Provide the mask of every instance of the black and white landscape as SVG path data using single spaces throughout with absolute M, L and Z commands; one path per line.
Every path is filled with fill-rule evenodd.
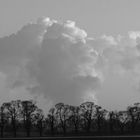
M 28 137 L 34 138 L 37 137 L 45 139 L 54 137 L 58 139 L 93 139 L 123 139 L 139 139 L 140 131 L 140 21 L 139 17 L 140 9 L 140 1 L 138 0 L 84 0 L 34 0 L 0 0 L 0 92 L 0 136 L 7 138 L 19 137 L 23 138 Z

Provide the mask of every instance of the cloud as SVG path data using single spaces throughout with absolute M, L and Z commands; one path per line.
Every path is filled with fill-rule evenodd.
M 118 108 L 117 104 L 120 103 L 120 108 L 124 107 L 127 104 L 140 99 L 140 94 L 138 94 L 140 87 L 140 35 L 139 31 L 134 31 L 128 32 L 128 35 L 124 36 L 119 35 L 116 37 L 104 35 L 96 38 L 89 37 L 85 31 L 76 26 L 76 23 L 72 21 L 61 22 L 47 18 L 39 18 L 36 23 L 31 23 L 24 26 L 21 30 L 16 33 L 6 37 L 0 38 L 0 91 L 1 101 L 6 101 L 12 99 L 33 99 L 38 100 L 40 106 L 49 106 L 54 103 L 61 102 L 72 104 L 79 104 L 86 99 L 95 101 L 107 108 Z
M 111 40 L 106 37 L 93 40 L 92 44 L 95 49 L 99 54 L 99 56 L 97 60 L 96 67 L 95 69 L 101 71 L 102 75 L 103 75 L 104 79 L 102 86 L 99 90 L 97 96 L 98 101 L 99 99 L 99 103 L 103 104 L 105 106 L 110 109 L 114 108 L 117 109 L 121 109 L 125 107 L 133 102 L 139 101 L 140 97 L 139 90 L 140 85 L 139 84 L 140 78 L 140 74 L 139 70 L 140 66 L 140 53 L 138 48 L 139 44 L 139 37 L 138 32 L 128 32 L 130 33 L 126 36 L 121 36 L 111 39 Z M 112 43 L 112 39 L 114 43 Z M 120 103 L 120 105 L 117 104 Z M 114 107 L 111 106 L 113 105 Z
M 50 26 L 46 29 L 46 33 L 44 34 L 44 38 L 42 42 L 40 52 L 38 58 L 38 62 L 30 62 L 36 64 L 33 65 L 29 63 L 28 66 L 30 73 L 36 80 L 39 85 L 37 85 L 40 91 L 40 92 L 44 93 L 46 97 L 49 96 L 55 102 L 64 102 L 74 104 L 82 102 L 82 97 L 90 92 L 95 90 L 100 84 L 100 78 L 94 69 L 94 65 L 96 61 L 97 55 L 92 47 L 86 43 L 87 35 L 85 31 L 75 26 L 75 23 L 71 21 L 68 21 L 63 23 L 55 22 Z
M 45 97 L 46 101 L 53 102 L 53 103 L 62 102 L 73 104 L 78 104 L 84 100 L 86 96 L 91 96 L 94 101 L 95 99 L 94 92 L 100 87 L 101 79 L 100 75 L 96 71 L 94 67 L 97 60 L 98 54 L 87 41 L 88 40 L 87 33 L 83 30 L 77 27 L 73 21 L 60 22 L 46 18 L 39 18 L 36 23 L 31 23 L 26 25 L 19 31 L 17 33 L 0 39 L 0 71 L 6 76 L 4 84 L 5 89 L 9 92 L 5 93 L 12 99 L 20 99 L 34 98 L 39 101 Z

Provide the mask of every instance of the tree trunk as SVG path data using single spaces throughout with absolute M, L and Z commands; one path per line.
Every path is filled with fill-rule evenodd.
M 78 132 L 78 128 L 75 124 L 75 134 L 79 133 Z
M 131 123 L 131 132 L 134 133 L 135 133 L 135 123 Z
M 40 130 L 40 137 L 42 137 L 42 127 Z
M 30 137 L 30 129 L 28 128 L 26 132 L 27 132 L 27 137 Z
M 51 134 L 54 135 L 54 125 L 52 123 L 51 128 Z
M 63 126 L 63 134 L 66 135 L 66 126 Z
M 1 138 L 3 138 L 4 128 L 4 126 L 1 126 Z
M 15 120 L 12 120 L 13 129 L 14 137 L 18 136 L 17 135 L 16 130 L 16 124 Z
M 114 130 L 113 129 L 113 124 L 111 122 L 110 127 L 110 134 L 113 134 Z
M 27 137 L 30 137 L 31 125 L 31 121 L 30 120 L 26 120 L 26 131 Z
M 101 122 L 98 118 L 98 124 L 97 122 L 98 126 L 98 134 L 100 134 L 101 130 Z
M 39 133 L 40 137 L 42 137 L 43 125 L 41 119 L 38 123 Z
M 121 126 L 121 134 L 125 133 L 124 132 L 124 126 Z
M 92 122 L 88 121 L 87 128 L 87 133 L 90 133 L 91 123 Z
M 14 127 L 14 137 L 16 137 L 17 136 L 16 127 Z

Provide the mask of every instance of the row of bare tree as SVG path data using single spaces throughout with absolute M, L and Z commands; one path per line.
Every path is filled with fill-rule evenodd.
M 108 131 L 110 135 L 116 133 L 114 132 L 119 132 L 124 135 L 124 132 L 131 132 L 135 133 L 140 127 L 140 103 L 134 103 L 136 104 L 130 106 L 124 111 L 108 111 L 104 109 L 100 106 L 95 104 L 92 102 L 85 102 L 78 106 L 67 105 L 63 103 L 59 103 L 50 109 L 47 115 L 48 116 L 45 116 L 42 110 L 37 107 L 36 103 L 32 100 L 20 101 L 22 100 L 14 100 L 16 101 L 6 102 L 8 103 L 3 103 L 0 108 L 0 129 L 1 137 L 3 137 L 5 131 L 6 133 L 9 128 L 13 131 L 13 136 L 16 137 L 19 130 L 19 129 L 23 128 L 22 131 L 25 131 L 27 136 L 29 137 L 31 133 L 31 131 L 38 131 L 40 136 L 42 136 L 46 134 L 47 133 L 53 135 L 57 135 L 61 133 L 65 135 L 68 133 L 71 134 L 96 134 L 100 135 L 103 134 L 107 134 Z

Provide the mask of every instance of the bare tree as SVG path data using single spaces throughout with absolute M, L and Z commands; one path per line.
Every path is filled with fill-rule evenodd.
M 85 102 L 81 104 L 80 107 L 82 111 L 82 112 L 81 116 L 84 122 L 84 125 L 87 132 L 90 132 L 92 121 L 93 118 L 95 114 L 95 104 L 92 102 Z
M 4 106 L 2 105 L 0 108 L 0 127 L 1 131 L 0 129 L 1 135 L 2 139 L 4 135 L 4 128 L 7 120 L 7 116 L 4 110 Z
M 99 134 L 100 134 L 101 128 L 101 126 L 105 117 L 105 116 L 107 113 L 108 112 L 104 109 L 101 108 L 103 107 L 96 105 L 95 106 L 96 111 L 95 115 L 97 123 L 97 129 Z
M 119 113 L 118 111 L 116 115 L 118 122 L 117 120 L 118 124 L 119 127 L 122 135 L 124 132 L 124 128 L 126 125 L 128 121 L 128 118 L 127 111 L 119 111 Z
M 24 124 L 26 131 L 27 137 L 31 136 L 30 135 L 31 128 L 32 124 L 32 119 L 33 121 L 34 114 L 37 109 L 37 107 L 34 101 L 30 100 L 25 100 L 27 101 L 23 101 L 21 102 L 22 106 L 22 112 Z
M 46 120 L 51 130 L 51 134 L 54 135 L 55 128 L 56 122 L 56 109 L 55 108 L 51 108 L 49 111 L 49 113 Z
M 75 133 L 79 133 L 78 132 L 80 125 L 80 118 L 81 120 L 80 111 L 80 107 L 78 106 L 70 106 L 71 115 L 70 116 L 70 120 L 74 126 Z
M 63 131 L 64 136 L 66 133 L 67 127 L 67 123 L 69 119 L 70 115 L 69 105 L 64 105 L 64 103 L 59 103 L 55 105 L 56 111 L 57 109 L 56 113 L 59 123 Z
M 42 136 L 44 127 L 44 114 L 42 109 L 38 109 L 35 111 L 34 118 L 34 122 L 36 125 L 39 131 L 40 138 Z
M 134 132 L 135 130 L 135 128 L 140 118 L 140 103 L 136 103 L 133 105 L 128 107 L 127 110 L 128 116 L 131 126 L 131 131 Z
M 21 110 L 21 101 L 20 100 L 16 100 L 14 101 L 8 102 L 3 104 L 3 105 L 8 116 L 11 120 L 11 124 L 13 128 L 14 136 L 15 138 L 17 134 L 17 122 L 20 116 Z
M 117 117 L 116 116 L 117 112 L 115 111 L 111 111 L 108 113 L 109 121 L 110 133 L 113 134 L 114 132 L 114 131 L 116 124 Z

